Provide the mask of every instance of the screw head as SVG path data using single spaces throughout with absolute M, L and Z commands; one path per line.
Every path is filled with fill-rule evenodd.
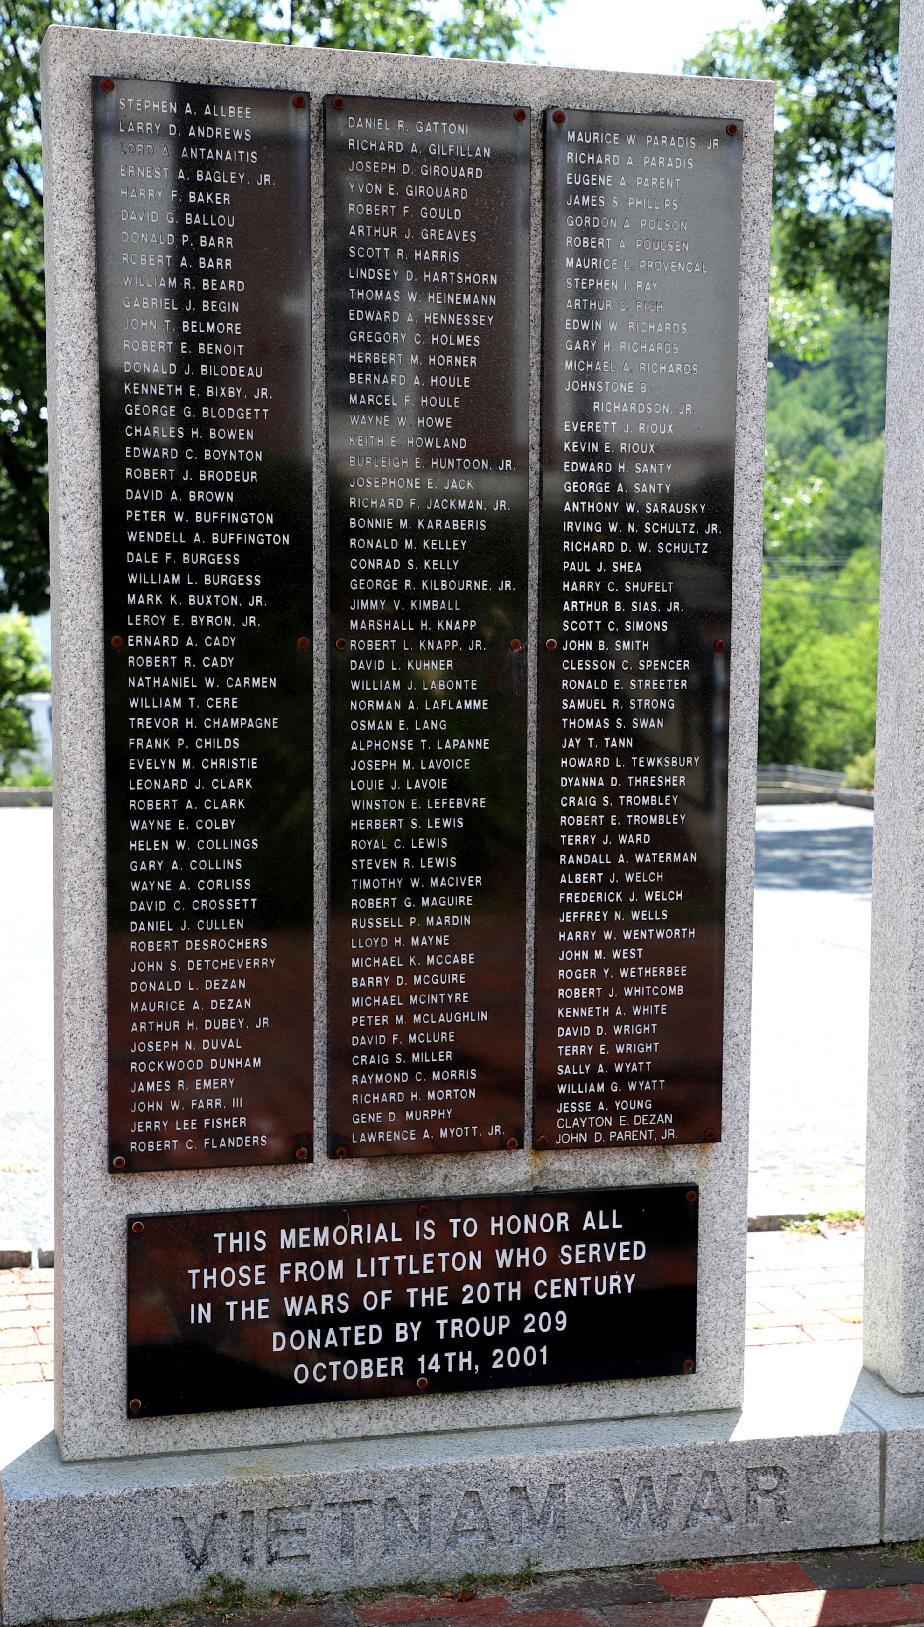
M 420 1204 L 417 1208 L 417 1213 L 419 1217 L 424 1217 L 428 1215 L 429 1211 L 429 1207 L 425 1204 Z
M 144 1222 L 137 1220 L 131 1224 L 131 1231 L 136 1234 L 141 1234 L 144 1230 Z
M 698 1201 L 698 1192 L 694 1189 L 687 1189 L 686 1196 L 686 1201 L 690 1203 L 694 1203 Z
M 101 88 L 104 92 L 111 93 L 115 89 L 114 79 L 106 77 L 101 80 Z
M 525 108 L 519 107 L 514 110 L 514 117 L 516 121 L 521 123 L 525 121 L 527 116 Z
M 115 1170 L 123 1170 L 126 1165 L 125 1157 L 121 1155 L 117 1155 L 112 1160 L 112 1165 Z
M 347 639 L 340 637 L 335 640 L 335 648 L 339 651 L 345 650 L 347 647 Z
M 301 109 L 305 107 L 306 103 L 306 99 L 304 95 L 298 94 L 292 96 L 292 105 L 296 108 Z
M 703 1141 L 710 1143 L 718 1141 L 719 1137 L 715 1129 L 710 1128 L 703 1131 Z
M 737 123 L 731 122 L 726 125 L 726 133 L 730 136 L 735 136 L 738 132 L 738 127 Z
M 516 1150 L 519 1145 L 518 1140 L 512 1136 L 506 1139 L 505 1145 L 508 1150 Z
M 550 638 L 546 640 L 546 649 L 550 651 L 556 650 L 558 646 L 558 641 L 554 638 Z
M 129 1410 L 133 1415 L 137 1415 L 142 1409 L 142 1403 L 140 1399 L 134 1398 L 129 1401 Z
M 548 1135 L 543 1134 L 538 1137 L 537 1144 L 540 1147 L 547 1147 L 549 1142 Z
M 338 1146 L 335 1152 L 335 1157 L 338 1159 L 345 1159 L 348 1155 L 348 1149 L 344 1146 Z
M 713 646 L 715 652 L 720 653 L 724 652 L 726 648 L 725 641 L 721 639 L 716 639 Z
M 521 640 L 517 638 L 512 638 L 509 642 L 509 646 L 512 651 L 517 652 L 521 650 L 522 646 Z
M 560 110 L 556 110 L 552 116 L 554 124 L 560 125 L 565 122 L 566 116 L 564 112 Z
M 342 110 L 344 103 L 344 99 L 340 96 L 335 96 L 332 100 L 333 107 L 338 110 Z
M 310 646 L 310 639 L 306 636 L 299 636 L 296 641 L 297 647 L 300 650 L 307 650 Z
M 117 650 L 122 648 L 124 641 L 123 636 L 116 634 L 111 637 L 110 642 L 112 648 Z
M 426 1377 L 422 1376 L 417 1378 L 416 1383 L 416 1387 L 421 1391 L 425 1391 L 428 1387 L 428 1381 Z
M 688 1358 L 683 1361 L 682 1370 L 685 1374 L 691 1374 L 695 1369 L 695 1364 L 693 1360 Z
M 300 1146 L 295 1149 L 295 1159 L 299 1162 L 305 1162 L 308 1158 L 308 1148 L 304 1146 Z

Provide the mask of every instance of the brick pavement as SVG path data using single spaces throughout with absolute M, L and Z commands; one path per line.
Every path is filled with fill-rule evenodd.
M 226 1611 L 216 1597 L 209 1608 L 235 1627 L 903 1627 L 924 1622 L 924 1559 L 916 1557 L 921 1545 L 801 1555 L 797 1561 L 790 1558 L 690 1565 L 675 1569 L 640 1568 L 543 1577 L 503 1591 L 496 1585 L 426 1594 L 406 1593 L 372 1599 L 337 1599 L 258 1612 Z M 185 1627 L 206 1627 L 207 1617 L 197 1613 Z
M 49 1269 L 20 1269 L 0 1271 L 0 1385 L 48 1381 L 53 1377 L 52 1345 L 53 1335 L 53 1271 Z
M 842 1227 L 822 1224 L 820 1232 L 784 1231 L 748 1234 L 747 1269 L 746 1343 L 750 1346 L 858 1340 L 862 1338 L 863 1226 L 856 1223 Z

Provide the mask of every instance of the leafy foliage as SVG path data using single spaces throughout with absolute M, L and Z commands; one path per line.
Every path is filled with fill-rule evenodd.
M 845 783 L 849 788 L 866 790 L 873 788 L 875 781 L 875 748 L 871 747 L 851 760 L 846 766 L 845 773 Z
M 760 754 L 763 761 L 789 761 L 836 769 L 873 746 L 875 726 L 879 535 L 881 504 L 885 363 L 885 324 L 843 311 L 832 329 L 827 357 L 806 367 L 776 354 L 769 381 L 767 478 L 765 489 L 765 571 L 761 652 Z
M 134 28 L 269 42 L 500 59 L 528 45 L 531 26 L 558 0 L 355 0 L 0 0 L 0 413 L 0 610 L 17 606 L 30 614 L 46 608 L 48 592 L 48 527 L 42 191 L 39 42 L 50 23 L 81 24 L 104 28 Z
M 47 691 L 50 686 L 50 673 L 44 664 L 38 642 L 26 616 L 20 613 L 0 616 L 0 783 L 6 780 L 17 758 L 35 749 L 35 741 L 28 709 L 22 703 L 22 696 Z
M 896 101 L 899 0 L 783 0 L 781 13 L 763 31 L 737 30 L 715 34 L 688 66 L 691 72 L 765 78 L 777 81 L 778 130 L 775 165 L 775 216 L 787 286 L 796 291 L 812 291 L 821 271 L 834 279 L 840 293 L 864 313 L 880 314 L 886 310 Z

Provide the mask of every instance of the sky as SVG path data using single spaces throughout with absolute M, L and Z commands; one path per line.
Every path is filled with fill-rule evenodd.
M 543 62 L 567 66 L 603 68 L 622 71 L 671 73 L 679 71 L 684 59 L 695 52 L 711 32 L 741 23 L 764 26 L 769 15 L 760 0 L 563 0 L 555 14 L 545 19 L 538 33 Z

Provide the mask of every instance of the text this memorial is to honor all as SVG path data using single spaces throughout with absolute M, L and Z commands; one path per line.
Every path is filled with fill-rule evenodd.
M 522 1146 L 524 1121 L 527 487 L 529 268 L 529 123 L 523 108 L 336 97 L 325 98 L 327 373 L 331 655 L 330 1004 L 329 1150 L 339 1156 L 445 1153 Z
M 669 1186 L 445 1198 L 422 1205 L 413 1200 L 136 1217 L 128 1222 L 128 1415 L 139 1418 L 175 1413 L 403 1396 L 691 1373 L 696 1362 L 697 1187 Z
M 308 99 L 282 92 L 102 78 L 94 81 L 105 642 L 110 1168 L 130 1170 L 287 1162 L 311 1156 L 312 1060 L 311 481 Z
M 742 129 L 732 121 L 559 110 L 547 113 L 544 254 L 543 468 L 535 1132 L 537 1147 L 610 1147 L 718 1140 L 721 1129 L 728 708 Z

